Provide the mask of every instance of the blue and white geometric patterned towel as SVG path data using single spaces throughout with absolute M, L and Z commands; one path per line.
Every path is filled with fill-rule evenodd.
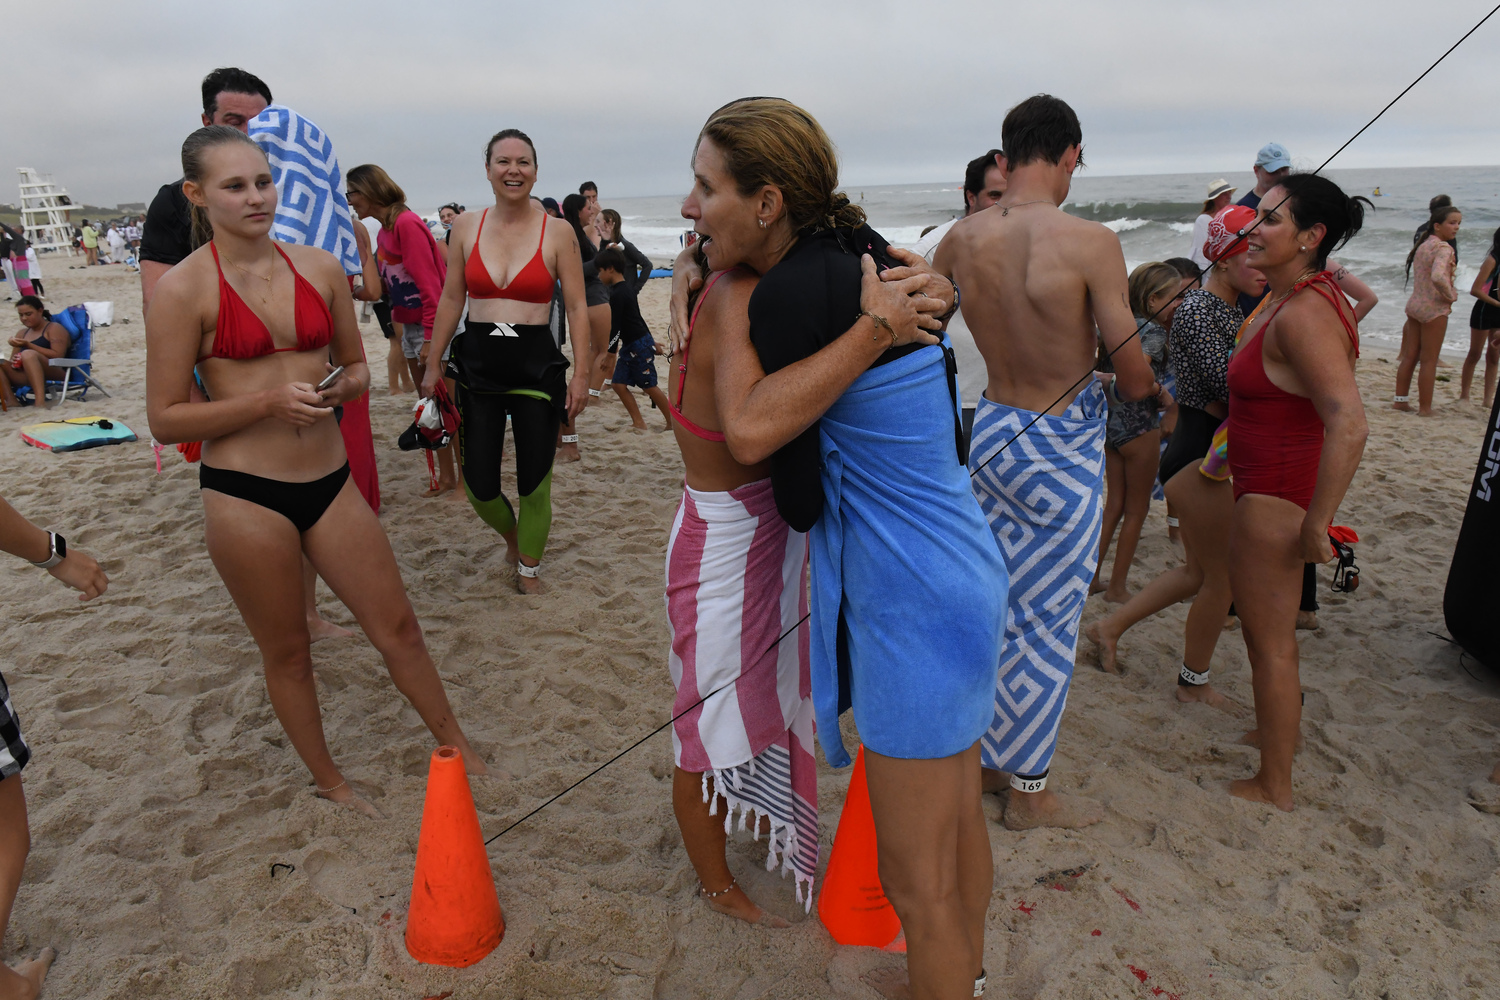
M 249 135 L 267 153 L 279 201 L 272 235 L 283 242 L 320 247 L 338 258 L 348 275 L 362 272 L 349 205 L 341 190 L 342 175 L 330 138 L 315 124 L 288 107 L 271 104 L 249 124 Z
M 970 458 L 974 493 L 996 537 L 1010 575 L 1010 588 L 993 723 L 981 740 L 983 766 L 1029 777 L 1043 776 L 1050 765 L 1072 675 L 1081 614 L 1096 567 L 1102 516 L 1106 403 L 1099 382 L 1093 381 L 1077 395 L 1063 416 L 1043 416 L 1028 428 L 1036 413 L 992 402 L 981 395 L 976 412 Z M 1015 442 L 995 455 L 1014 436 Z

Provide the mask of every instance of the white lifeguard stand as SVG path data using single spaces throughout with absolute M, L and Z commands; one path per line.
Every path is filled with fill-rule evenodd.
M 73 254 L 73 229 L 69 213 L 81 207 L 73 204 L 64 188 L 54 183 L 50 175 L 41 175 L 33 168 L 19 167 L 21 221 L 25 238 L 38 250 L 65 250 Z

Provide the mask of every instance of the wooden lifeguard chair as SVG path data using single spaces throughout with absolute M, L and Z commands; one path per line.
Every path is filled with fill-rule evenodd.
M 20 209 L 23 235 L 37 251 L 66 250 L 71 257 L 75 252 L 71 211 L 80 207 L 73 204 L 65 188 L 55 183 L 49 175 L 43 175 L 28 167 L 19 167 Z

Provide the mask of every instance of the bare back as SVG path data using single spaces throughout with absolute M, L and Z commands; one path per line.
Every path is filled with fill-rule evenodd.
M 961 288 L 963 316 L 988 367 L 987 399 L 1031 411 L 1063 412 L 1080 387 L 1073 386 L 1096 366 L 1096 325 L 1110 349 L 1122 343 L 1136 330 L 1128 301 L 1127 276 L 1118 237 L 1102 225 L 1072 217 L 1050 203 L 1004 206 L 993 206 L 957 222 L 935 255 L 934 267 Z M 1144 376 L 1147 389 L 1152 381 L 1142 351 L 1125 349 L 1116 355 L 1117 371 L 1133 387 Z

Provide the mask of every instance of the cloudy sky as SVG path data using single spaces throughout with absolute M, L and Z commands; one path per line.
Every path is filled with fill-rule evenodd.
M 486 137 L 502 127 L 519 127 L 535 138 L 541 164 L 540 192 L 560 195 L 593 178 L 608 196 L 671 194 L 686 190 L 691 143 L 707 114 L 728 99 L 753 94 L 785 96 L 815 113 L 840 148 L 845 183 L 861 185 L 956 180 L 963 162 L 998 142 L 1005 109 L 1036 91 L 1056 93 L 1078 109 L 1092 174 L 1246 170 L 1262 142 L 1280 140 L 1303 166 L 1315 166 L 1494 6 L 1492 0 L 1225 3 L 1220 0 L 1055 0 L 1026 4 L 948 0 L 593 3 L 576 0 L 260 1 L 256 2 L 50 0 L 27 9 L 56 19 L 36 26 L 50 41 L 32 46 L 8 31 L 7 99 L 0 102 L 0 169 L 29 166 L 54 174 L 81 201 L 98 204 L 148 200 L 160 184 L 177 177 L 180 141 L 199 123 L 199 80 L 216 65 L 239 65 L 266 79 L 277 99 L 318 122 L 332 135 L 343 166 L 379 162 L 406 188 L 413 207 L 427 210 L 450 198 L 477 204 L 486 194 L 481 157 Z M 1335 162 L 1344 167 L 1495 164 L 1500 162 L 1495 81 L 1500 24 L 1498 14 Z M 0 201 L 15 201 L 14 181 L 0 181 Z

